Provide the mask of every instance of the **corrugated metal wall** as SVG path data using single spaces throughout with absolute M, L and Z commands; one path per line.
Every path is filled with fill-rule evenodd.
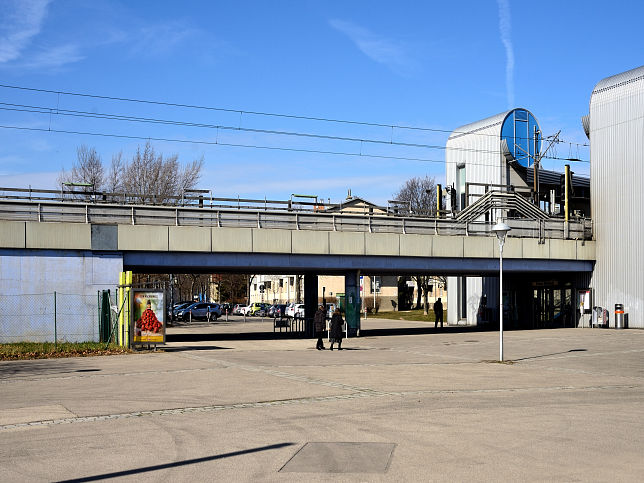
M 506 112 L 456 129 L 446 143 L 446 185 L 456 185 L 457 169 L 458 164 L 465 163 L 465 170 L 466 182 L 497 184 L 502 184 L 502 167 L 505 163 L 500 152 L 501 128 L 503 121 L 507 115 Z M 476 325 L 479 301 L 482 293 L 482 277 L 468 277 L 466 282 L 467 312 L 467 325 Z M 459 294 L 457 277 L 448 277 L 448 293 L 447 316 L 448 322 L 454 324 L 459 322 Z M 484 187 L 472 187 L 469 194 L 484 194 Z M 477 198 L 471 195 L 467 203 L 472 204 Z M 499 305 L 492 301 L 491 306 Z
M 595 304 L 609 309 L 611 316 L 616 303 L 624 303 L 630 327 L 644 327 L 644 125 L 644 66 L 600 82 L 591 96 L 590 109 L 591 179 L 591 215 L 594 222 L 597 260 L 591 284 L 595 295 Z M 610 317 L 610 325 L 614 326 L 614 317 Z

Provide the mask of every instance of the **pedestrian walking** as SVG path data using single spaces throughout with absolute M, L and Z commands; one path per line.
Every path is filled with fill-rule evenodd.
M 439 320 L 440 322 L 441 329 L 443 326 L 443 305 L 440 298 L 439 297 L 435 303 L 434 302 L 433 309 L 435 313 L 435 329 L 438 325 Z
M 330 350 L 333 350 L 334 343 L 338 342 L 338 350 L 342 350 L 341 343 L 342 345 L 343 331 L 343 327 L 344 321 L 340 313 L 340 309 L 336 309 L 331 319 L 330 328 Z
M 314 316 L 314 328 L 317 339 L 316 350 L 323 350 L 325 349 L 322 338 L 324 334 L 326 327 L 326 318 L 323 306 L 320 304 Z

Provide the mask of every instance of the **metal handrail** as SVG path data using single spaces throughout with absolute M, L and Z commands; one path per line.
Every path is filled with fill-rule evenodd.
M 489 236 L 493 222 L 475 221 L 464 222 L 454 219 L 406 216 L 396 216 L 389 213 L 377 214 L 348 213 L 336 212 L 289 211 L 262 208 L 220 208 L 213 210 L 195 207 L 104 204 L 52 201 L 0 200 L 0 220 L 105 224 L 125 224 L 170 226 L 237 227 L 264 229 L 279 229 L 410 234 L 479 236 Z M 566 221 L 551 218 L 546 220 L 510 219 L 506 221 L 512 228 L 511 237 L 539 238 L 542 230 L 545 238 L 566 239 Z M 567 222 L 568 239 L 592 240 L 592 223 L 588 220 Z

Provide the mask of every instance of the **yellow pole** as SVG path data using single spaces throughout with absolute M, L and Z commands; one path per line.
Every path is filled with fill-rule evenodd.
M 123 336 L 124 316 L 124 312 L 122 308 L 125 295 L 125 287 L 124 289 L 125 281 L 125 273 L 120 271 L 119 276 L 118 306 L 120 310 L 119 314 L 118 325 L 118 329 L 117 333 L 116 340 L 117 345 L 122 346 L 123 344 Z
M 132 271 L 125 272 L 126 294 L 127 299 L 126 306 L 127 310 L 125 318 L 125 331 L 124 346 L 129 348 L 131 345 L 130 333 L 130 329 L 132 325 L 132 320 L 133 312 L 131 303 L 132 303 L 131 293 L 133 274 L 132 276 Z

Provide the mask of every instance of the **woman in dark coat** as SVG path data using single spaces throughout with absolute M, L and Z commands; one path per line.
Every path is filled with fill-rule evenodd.
M 333 345 L 336 341 L 338 344 L 338 350 L 342 350 L 341 346 L 343 335 L 343 326 L 344 322 L 340 313 L 339 309 L 336 309 L 331 319 L 330 328 L 330 341 L 331 343 L 330 350 L 333 350 Z
M 325 350 L 324 345 L 322 340 L 326 326 L 326 317 L 323 306 L 321 304 L 314 316 L 314 324 L 315 334 L 318 339 L 317 341 L 316 348 L 318 350 Z

